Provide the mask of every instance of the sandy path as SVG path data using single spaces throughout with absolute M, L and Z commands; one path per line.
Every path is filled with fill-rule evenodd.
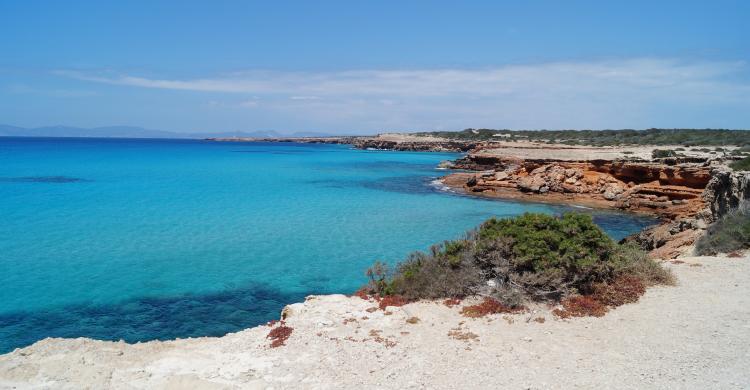
M 539 313 L 466 320 L 458 314 L 459 308 L 424 302 L 391 309 L 391 316 L 382 311 L 368 312 L 373 303 L 341 296 L 315 297 L 304 303 L 292 305 L 288 323 L 295 329 L 286 346 L 268 349 L 267 327 L 258 327 L 222 337 L 146 343 L 134 345 L 78 339 L 72 340 L 48 339 L 0 357 L 0 388 L 333 388 L 490 388 L 529 389 L 568 388 L 669 389 L 708 388 L 737 389 L 750 388 L 750 259 L 706 258 L 685 258 L 686 264 L 669 264 L 679 278 L 679 286 L 651 288 L 639 303 L 620 307 L 602 318 L 556 320 L 544 309 Z M 421 319 L 416 325 L 405 322 L 410 316 Z M 538 316 L 546 317 L 544 324 L 529 320 Z M 461 341 L 448 335 L 454 329 L 454 336 L 469 338 Z

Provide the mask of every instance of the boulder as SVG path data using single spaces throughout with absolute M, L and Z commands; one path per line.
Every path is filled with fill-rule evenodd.
M 534 192 L 536 193 L 545 192 L 549 189 L 545 181 L 542 177 L 538 176 L 527 176 L 519 179 L 517 183 L 518 187 L 521 191 L 528 192 Z M 539 191 L 544 187 L 544 191 Z
M 508 179 L 510 175 L 506 172 L 505 171 L 495 172 L 495 180 L 502 181 Z

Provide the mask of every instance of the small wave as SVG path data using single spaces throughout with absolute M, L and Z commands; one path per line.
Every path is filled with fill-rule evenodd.
M 451 188 L 443 183 L 441 179 L 435 179 L 430 182 L 430 185 L 438 190 L 448 192 L 452 192 Z

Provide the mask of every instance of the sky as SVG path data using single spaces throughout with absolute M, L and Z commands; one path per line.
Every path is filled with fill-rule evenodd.
M 390 131 L 456 130 L 468 128 L 553 129 L 651 128 L 750 128 L 750 1 L 256 1 L 26 1 L 0 0 L 0 123 L 25 127 L 60 125 L 84 127 L 124 125 L 185 132 L 262 131 L 313 131 L 337 134 L 363 134 Z

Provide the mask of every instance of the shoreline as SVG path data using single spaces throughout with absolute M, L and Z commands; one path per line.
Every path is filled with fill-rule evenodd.
M 534 307 L 531 312 L 471 319 L 459 315 L 460 307 L 447 307 L 440 302 L 422 301 L 376 311 L 376 302 L 340 295 L 310 296 L 304 302 L 288 305 L 281 316 L 293 331 L 283 347 L 271 348 L 267 336 L 272 327 L 262 325 L 220 337 L 203 337 L 131 344 L 87 339 L 46 339 L 0 357 L 0 387 L 117 388 L 132 386 L 139 388 L 316 388 L 391 387 L 420 389 L 427 388 L 485 388 L 488 382 L 509 388 L 620 388 L 624 382 L 634 388 L 680 387 L 741 389 L 750 386 L 744 367 L 748 342 L 745 325 L 750 316 L 750 257 L 737 258 L 717 257 L 692 257 L 666 264 L 678 277 L 678 286 L 650 288 L 638 303 L 623 305 L 603 317 L 555 318 L 547 307 Z
M 449 174 L 438 179 L 442 185 L 446 186 L 451 191 L 460 195 L 492 200 L 504 200 L 561 206 L 579 207 L 587 209 L 606 211 L 652 217 L 663 222 L 663 217 L 655 213 L 644 210 L 625 210 L 619 209 L 614 206 L 614 202 L 583 196 L 577 196 L 574 194 L 560 194 L 550 193 L 542 195 L 532 193 L 528 193 L 509 188 L 497 188 L 490 192 L 487 191 L 475 192 L 467 190 L 464 186 L 465 180 L 474 175 L 473 173 L 465 173 L 461 172 Z
M 681 261 L 663 263 L 677 273 L 679 286 L 651 288 L 637 303 L 625 305 L 600 318 L 561 319 L 552 315 L 549 307 L 535 306 L 530 313 L 468 319 L 458 314 L 460 308 L 448 308 L 436 301 L 422 301 L 374 311 L 375 302 L 341 295 L 310 296 L 303 302 L 288 305 L 279 315 L 293 330 L 286 345 L 271 349 L 268 334 L 272 327 L 261 325 L 219 337 L 205 337 L 135 343 L 101 341 L 84 338 L 69 339 L 49 338 L 0 356 L 0 386 L 72 387 L 123 387 L 130 385 L 149 388 L 182 387 L 219 388 L 338 388 L 390 386 L 408 388 L 482 388 L 488 379 L 503 386 L 534 388 L 588 388 L 617 387 L 625 381 L 639 387 L 667 387 L 678 382 L 686 386 L 744 388 L 750 384 L 742 369 L 749 342 L 740 336 L 749 317 L 747 297 L 750 284 L 750 257 L 747 252 L 741 259 L 722 256 L 680 257 Z M 501 186 L 489 191 L 468 191 L 464 184 L 484 171 L 476 170 L 443 175 L 439 182 L 464 196 L 576 206 L 649 215 L 656 214 L 618 209 L 613 201 L 562 193 L 529 193 Z M 717 333 L 726 338 L 731 348 L 716 342 Z M 610 359 L 598 359 L 600 353 L 606 350 Z M 734 281 L 735 288 L 725 288 Z

